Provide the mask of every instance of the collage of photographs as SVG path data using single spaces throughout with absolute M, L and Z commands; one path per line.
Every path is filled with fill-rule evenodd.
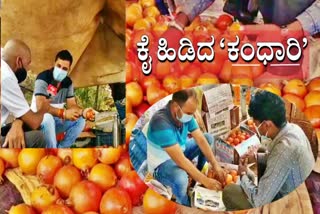
M 1 69 L 0 214 L 197 214 L 208 213 L 263 214 L 320 214 L 320 0 L 280 0 L 276 1 L 254 0 L 62 0 L 35 1 L 0 0 L 1 34 Z

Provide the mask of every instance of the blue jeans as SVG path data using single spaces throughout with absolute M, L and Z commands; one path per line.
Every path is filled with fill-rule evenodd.
M 170 159 L 160 165 L 156 168 L 153 176 L 157 180 L 164 185 L 171 187 L 173 193 L 176 197 L 176 202 L 186 206 L 190 206 L 189 199 L 187 193 L 188 181 L 188 174 L 184 170 L 177 166 L 177 164 L 171 159 Z M 185 157 L 192 161 L 194 158 L 198 157 L 198 161 L 197 168 L 201 171 L 203 167 L 207 160 L 201 151 L 194 139 L 188 140 L 186 144 L 186 148 L 184 152 Z M 204 133 L 206 138 L 211 147 L 213 146 L 214 142 L 213 136 L 207 133 Z
M 78 120 L 74 121 L 67 120 L 63 121 L 63 120 L 57 117 L 55 117 L 50 114 L 46 113 L 44 116 L 41 126 L 41 129 L 45 137 L 46 145 L 47 143 L 47 148 L 70 148 L 72 144 L 76 141 L 77 138 L 83 130 L 85 126 L 85 122 L 84 118 L 80 117 Z M 66 132 L 64 139 L 57 145 L 56 134 L 60 133 L 64 133 L 62 132 Z

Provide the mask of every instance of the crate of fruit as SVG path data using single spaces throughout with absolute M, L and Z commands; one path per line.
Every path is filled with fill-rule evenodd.
M 240 125 L 240 126 L 234 129 L 225 137 L 218 138 L 215 144 L 215 155 L 218 160 L 222 162 L 229 163 L 238 164 L 240 159 L 241 158 L 252 153 L 256 153 L 260 145 L 260 141 L 256 134 L 248 128 Z

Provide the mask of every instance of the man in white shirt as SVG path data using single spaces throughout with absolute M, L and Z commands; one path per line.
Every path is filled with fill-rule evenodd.
M 1 128 L 1 147 L 17 148 L 32 147 L 37 148 L 46 146 L 43 135 L 38 129 L 42 121 L 44 113 L 48 112 L 49 102 L 45 102 L 37 113 L 32 112 L 20 88 L 19 83 L 23 82 L 27 76 L 27 69 L 31 62 L 31 52 L 28 46 L 20 40 L 12 39 L 7 42 L 1 52 Z M 7 121 L 10 114 L 16 119 L 13 122 L 8 124 Z

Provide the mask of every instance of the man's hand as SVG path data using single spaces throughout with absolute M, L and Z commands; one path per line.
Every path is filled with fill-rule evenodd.
M 245 159 L 240 159 L 240 163 L 238 167 L 238 173 L 240 176 L 244 173 L 247 173 L 248 158 L 243 158 Z
M 65 114 L 65 119 L 73 121 L 77 120 L 81 115 L 81 110 L 73 108 L 71 109 L 64 110 L 66 111 Z
M 222 186 L 220 182 L 214 179 L 210 178 L 206 178 L 202 183 L 204 186 L 205 187 L 208 189 L 219 191 L 222 190 Z
M 213 168 L 213 170 L 215 174 L 215 176 L 220 183 L 224 184 L 226 180 L 227 175 L 226 171 L 221 168 L 217 163 Z
M 12 124 L 12 126 L 7 134 L 3 145 L 1 146 L 4 148 L 8 147 L 9 148 L 25 148 L 25 145 L 24 132 L 22 127 L 23 123 L 21 120 L 15 120 Z
M 86 119 L 90 121 L 94 121 L 95 119 L 95 112 L 93 108 L 87 108 L 83 110 L 82 116 Z

